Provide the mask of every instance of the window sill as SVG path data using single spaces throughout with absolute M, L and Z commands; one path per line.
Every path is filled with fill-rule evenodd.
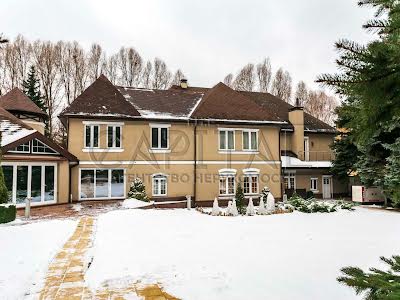
M 169 149 L 149 149 L 149 153 L 161 154 L 164 153 L 171 153 L 171 150 Z
M 108 152 L 119 153 L 124 151 L 124 149 L 120 148 L 101 148 L 103 149 L 97 148 L 84 148 L 83 147 L 82 152 Z
M 244 151 L 228 150 L 219 150 L 218 153 L 221 154 L 226 154 L 241 155 L 258 154 L 259 154 L 259 153 L 258 149 L 257 151 Z

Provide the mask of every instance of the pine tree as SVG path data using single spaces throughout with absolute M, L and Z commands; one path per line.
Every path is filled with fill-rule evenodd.
M 393 151 L 392 146 L 400 136 L 400 94 L 398 90 L 400 83 L 400 37 L 398 33 L 400 28 L 400 3 L 395 0 L 367 0 L 358 2 L 360 6 L 369 6 L 376 9 L 376 18 L 364 25 L 364 28 L 377 34 L 378 38 L 364 46 L 347 40 L 342 40 L 336 43 L 336 47 L 341 54 L 336 63 L 342 72 L 334 75 L 321 75 L 318 81 L 334 88 L 336 92 L 342 96 L 343 100 L 342 108 L 338 112 L 339 122 L 337 127 L 346 128 L 348 132 L 348 139 L 341 143 L 336 143 L 333 148 L 339 155 L 334 163 L 337 172 L 343 174 L 352 169 L 357 171 L 362 182 L 367 186 L 374 185 L 381 187 L 385 195 L 393 197 L 400 188 L 398 181 L 391 181 L 391 185 L 385 183 L 385 178 L 393 178 L 395 170 L 389 166 Z M 351 153 L 351 149 L 358 150 Z
M 388 271 L 383 271 L 372 267 L 368 273 L 356 267 L 346 267 L 341 270 L 344 275 L 337 278 L 339 282 L 355 289 L 357 295 L 364 293 L 364 299 L 369 300 L 400 299 L 400 256 L 394 256 L 390 259 L 381 256 L 381 260 L 387 264 L 390 268 Z
M 31 66 L 29 71 L 27 80 L 23 81 L 23 85 L 24 93 L 41 109 L 42 109 L 45 113 L 47 109 L 43 99 L 41 95 L 40 88 L 40 84 L 36 74 L 36 70 L 34 66 Z
M 131 198 L 144 201 L 149 201 L 149 199 L 147 195 L 145 190 L 145 186 L 140 178 L 135 178 L 133 182 L 131 183 L 130 190 L 128 193 L 128 197 Z
M 240 182 L 239 181 L 236 191 L 235 198 L 236 200 L 236 204 L 239 214 L 243 214 L 247 211 L 246 210 L 244 203 L 245 198 L 244 195 L 242 187 Z
M 389 196 L 392 200 L 395 207 L 400 207 L 400 189 L 398 188 L 400 185 L 400 171 L 399 173 L 400 167 L 400 138 L 398 138 L 395 143 L 391 145 L 386 145 L 391 151 L 391 155 L 387 159 L 388 163 L 387 166 L 387 170 L 384 179 L 385 190 L 389 191 Z

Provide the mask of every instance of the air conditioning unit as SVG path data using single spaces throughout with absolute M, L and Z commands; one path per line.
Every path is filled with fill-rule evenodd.
M 360 203 L 379 203 L 384 202 L 384 197 L 379 187 L 371 187 L 367 188 L 364 186 L 352 186 L 352 201 Z

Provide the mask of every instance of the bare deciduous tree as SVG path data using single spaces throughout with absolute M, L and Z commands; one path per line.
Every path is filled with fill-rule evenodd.
M 297 103 L 301 106 L 304 106 L 304 103 L 306 103 L 308 99 L 308 90 L 306 85 L 304 81 L 300 81 L 297 85 L 295 95 L 295 101 L 299 100 L 299 103 Z
M 259 91 L 262 92 L 268 92 L 272 76 L 272 70 L 269 58 L 265 58 L 262 63 L 257 64 L 257 74 Z
M 232 88 L 233 86 L 233 74 L 231 73 L 229 74 L 225 77 L 223 83 L 224 81 L 224 84 Z
M 85 53 L 82 47 L 75 41 L 76 42 L 73 42 L 72 50 L 73 66 L 74 71 L 73 73 L 74 87 L 75 85 L 74 94 L 74 98 L 75 98 L 80 94 L 83 92 L 87 85 L 88 73 L 87 65 L 87 61 Z
M 179 68 L 175 73 L 171 82 L 171 86 L 174 85 L 180 85 L 181 79 L 184 79 L 185 77 L 185 76 L 181 70 Z
M 133 86 L 137 85 L 140 79 L 140 74 L 142 66 L 142 59 L 138 52 L 133 48 L 126 48 L 122 47 L 118 54 L 118 64 L 121 74 L 121 80 L 123 85 L 129 86 Z
M 304 104 L 305 111 L 309 113 L 315 117 L 329 124 L 333 125 L 335 118 L 334 110 L 339 104 L 337 99 L 333 96 L 329 96 L 323 91 L 310 91 L 307 100 Z
M 58 58 L 54 44 L 50 42 L 35 41 L 32 48 L 36 64 L 36 69 L 38 70 L 38 74 L 41 80 L 41 86 L 43 90 L 45 103 L 48 110 L 49 119 L 48 123 L 50 136 L 52 137 L 54 133 L 54 118 L 57 111 L 61 103 L 58 101 L 57 96 L 60 90 L 60 82 L 57 69 L 56 62 L 57 58 Z
M 155 89 L 166 89 L 168 86 L 171 78 L 171 74 L 166 65 L 165 62 L 158 58 L 154 58 L 154 70 L 153 74 L 152 87 Z
M 73 47 L 71 43 L 64 43 L 63 41 L 59 41 L 55 47 L 55 51 L 57 56 L 56 63 L 64 93 L 65 99 L 68 105 L 72 102 L 75 95 L 74 73 L 73 54 Z
M 151 61 L 148 61 L 143 69 L 141 76 L 141 83 L 144 88 L 151 88 L 152 86 L 151 78 L 152 76 L 153 67 Z
M 254 64 L 248 64 L 242 68 L 237 75 L 233 83 L 233 86 L 235 90 L 244 91 L 253 91 L 254 86 L 255 82 L 255 71 Z
M 104 54 L 100 45 L 96 44 L 92 44 L 91 48 L 89 52 L 87 67 L 88 66 L 89 77 L 89 81 L 92 82 L 96 80 L 100 75 L 102 71 L 103 64 L 104 58 Z
M 118 78 L 118 56 L 119 55 L 115 54 L 106 59 L 104 59 L 103 66 L 104 64 L 103 68 L 104 72 L 107 77 L 113 84 L 117 84 Z
M 290 101 L 292 90 L 292 79 L 288 71 L 284 71 L 281 67 L 276 73 L 272 85 L 272 94 L 273 94 L 284 101 L 289 103 Z

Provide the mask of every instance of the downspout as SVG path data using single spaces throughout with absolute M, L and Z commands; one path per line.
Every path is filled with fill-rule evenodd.
M 194 126 L 194 171 L 193 169 L 194 175 L 194 195 L 192 203 L 193 208 L 194 207 L 196 207 L 197 193 L 197 121 L 195 121 Z

